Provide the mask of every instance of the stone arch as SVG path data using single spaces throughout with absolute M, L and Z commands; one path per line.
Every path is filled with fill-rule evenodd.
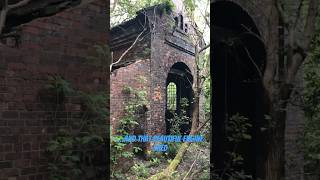
M 266 30 L 268 19 L 267 21 L 267 17 L 265 9 L 262 9 L 262 7 L 266 7 L 266 2 L 262 1 L 258 1 L 240 0 L 214 0 L 212 1 L 211 2 L 211 6 L 215 6 L 216 3 L 226 2 L 231 3 L 238 6 L 249 16 L 250 16 L 253 22 L 256 26 L 258 30 L 263 41 L 266 41 L 268 38 L 268 31 Z
M 169 120 L 169 119 L 173 118 L 173 114 L 175 113 L 179 115 L 186 113 L 185 115 L 188 116 L 190 120 L 188 122 L 184 122 L 185 124 L 180 125 L 180 133 L 185 134 L 189 134 L 189 133 L 191 129 L 191 123 L 192 111 L 193 107 L 192 106 L 193 92 L 192 87 L 193 81 L 193 77 L 190 69 L 185 63 L 181 62 L 175 62 L 171 67 L 167 75 L 166 82 L 166 102 L 165 100 L 166 107 L 166 111 L 165 115 L 166 119 L 166 133 L 168 134 L 172 133 L 170 131 L 172 124 Z M 173 82 L 176 86 L 176 107 L 174 110 L 170 110 L 167 105 L 168 105 L 167 100 L 168 102 L 167 86 Z M 185 107 L 183 107 L 183 103 L 181 102 L 183 99 L 187 99 L 189 105 Z
M 246 174 L 252 175 L 253 179 L 263 178 L 263 160 L 265 156 L 264 143 L 264 132 L 260 131 L 263 127 L 264 123 L 264 112 L 263 95 L 262 78 L 264 71 L 266 56 L 266 50 L 263 38 L 265 32 L 257 19 L 257 14 L 250 9 L 247 2 L 235 0 L 216 0 L 213 4 L 214 30 L 213 53 L 211 75 L 213 83 L 212 97 L 213 101 L 212 107 L 214 124 L 213 131 L 213 160 L 215 171 L 225 178 L 224 175 L 225 168 L 229 166 L 227 159 L 231 158 L 226 152 L 234 151 L 244 157 L 243 165 L 236 165 L 232 168 L 239 169 L 244 169 Z M 230 121 L 230 117 L 237 114 L 247 118 L 246 122 L 252 125 L 247 129 L 247 133 L 252 136 L 250 140 L 242 140 L 236 148 L 234 144 L 228 140 L 228 136 L 235 131 L 229 131 L 226 127 Z M 253 17 L 247 11 L 252 11 Z

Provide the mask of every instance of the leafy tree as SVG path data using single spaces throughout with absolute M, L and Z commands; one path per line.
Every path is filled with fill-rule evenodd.
M 137 12 L 144 8 L 163 3 L 169 4 L 168 5 L 173 8 L 174 6 L 171 0 L 114 0 L 111 4 L 111 17 L 110 22 L 112 27 L 132 18 L 136 15 L 136 11 Z
M 305 125 L 303 142 L 304 146 L 305 172 L 306 178 L 314 177 L 314 179 L 319 179 L 320 175 L 320 70 L 319 72 L 320 66 L 320 36 L 318 35 L 315 39 L 313 44 L 311 56 L 305 64 L 304 69 L 305 73 L 304 78 L 306 82 L 304 93 L 305 108 L 306 120 Z

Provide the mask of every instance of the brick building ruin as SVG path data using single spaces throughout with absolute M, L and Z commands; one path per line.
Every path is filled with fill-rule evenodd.
M 48 84 L 48 76 L 58 74 L 72 84 L 75 89 L 94 92 L 106 90 L 108 83 L 100 67 L 93 66 L 87 63 L 87 57 L 94 52 L 94 44 L 107 44 L 107 30 L 106 2 L 102 0 L 79 1 L 69 0 L 64 1 L 58 0 L 35 0 L 22 7 L 13 10 L 8 13 L 6 24 L 1 38 L 0 49 L 0 180 L 48 180 L 48 157 L 46 153 L 48 142 L 56 133 L 59 128 L 73 128 L 72 123 L 78 121 L 82 112 L 82 104 L 76 99 L 70 97 L 57 111 L 54 107 L 54 101 L 46 101 L 42 92 Z M 9 5 L 19 1 L 9 0 Z M 107 166 L 104 161 L 102 166 Z
M 111 117 L 111 123 L 115 128 L 121 119 L 126 101 L 126 96 L 123 92 L 123 88 L 127 86 L 138 89 L 145 88 L 147 92 L 147 98 L 149 102 L 146 108 L 146 114 L 145 118 L 140 120 L 139 125 L 139 130 L 134 134 L 146 134 L 150 135 L 161 134 L 169 134 L 170 124 L 167 120 L 173 116 L 169 108 L 175 112 L 179 113 L 181 107 L 180 100 L 186 97 L 191 104 L 188 109 L 188 115 L 190 118 L 192 111 L 192 105 L 193 93 L 192 86 L 195 80 L 195 64 L 194 47 L 189 39 L 190 35 L 193 31 L 184 13 L 177 8 L 173 11 L 169 10 L 167 6 L 163 4 L 144 9 L 138 12 L 136 17 L 128 21 L 116 26 L 111 29 L 111 50 L 113 53 L 113 62 L 116 62 L 119 58 L 131 45 L 139 35 L 143 31 L 142 37 L 125 56 L 121 61 L 114 65 L 111 74 L 111 101 L 110 105 Z M 188 133 L 191 127 L 191 123 L 181 128 L 183 133 Z M 142 76 L 146 79 L 145 83 L 141 83 L 138 78 Z M 173 97 L 173 102 L 167 100 Z
M 244 158 L 244 162 L 243 166 L 246 173 L 252 175 L 255 179 L 259 178 L 263 178 L 264 160 L 267 152 L 266 135 L 263 128 L 267 121 L 264 116 L 265 108 L 262 82 L 258 79 L 263 74 L 266 62 L 267 48 L 262 41 L 266 43 L 270 34 L 276 32 L 269 32 L 269 23 L 265 13 L 271 5 L 263 1 L 258 1 L 252 2 L 244 0 L 215 0 L 210 4 L 213 8 L 213 43 L 211 76 L 213 80 L 212 93 L 213 102 L 212 106 L 213 120 L 213 142 L 212 147 L 214 170 L 218 172 L 226 167 L 224 163 L 228 156 L 225 152 L 230 151 L 234 146 L 226 143 L 226 121 L 232 114 L 239 113 L 244 116 L 249 118 L 251 124 L 250 133 L 253 139 L 243 142 L 239 148 L 239 152 Z M 298 140 L 302 133 L 303 119 L 303 112 L 300 107 L 290 103 L 287 111 L 285 133 L 285 178 L 290 180 L 295 179 L 303 179 L 303 154 L 299 145 Z M 297 78 L 297 83 L 301 85 L 301 74 Z

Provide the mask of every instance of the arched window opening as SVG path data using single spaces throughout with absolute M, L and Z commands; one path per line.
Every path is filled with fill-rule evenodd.
M 183 30 L 184 25 L 183 21 L 183 17 L 184 16 L 180 15 L 180 29 Z
M 174 19 L 175 23 L 175 27 L 178 27 L 178 23 L 179 23 L 178 17 L 175 17 Z
M 189 25 L 185 24 L 185 30 L 184 28 L 185 33 L 188 33 L 188 26 Z
M 177 102 L 177 88 L 175 83 L 171 82 L 170 82 L 167 87 L 167 109 L 170 110 L 174 111 L 176 110 Z

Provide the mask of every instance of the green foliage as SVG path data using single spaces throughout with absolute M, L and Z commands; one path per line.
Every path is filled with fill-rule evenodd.
M 145 178 L 149 176 L 150 175 L 149 172 L 148 168 L 142 163 L 138 163 L 140 164 L 133 164 L 135 165 L 131 167 L 132 172 L 137 176 L 140 177 Z
M 186 98 L 182 98 L 180 102 L 181 110 L 181 112 L 179 114 L 175 112 L 171 112 L 173 113 L 173 118 L 169 119 L 168 120 L 171 126 L 170 131 L 171 134 L 180 135 L 181 135 L 181 128 L 179 128 L 183 125 L 186 125 L 190 123 L 190 118 L 187 114 L 187 109 L 189 106 L 189 100 Z
M 195 2 L 195 0 L 183 0 L 184 5 L 186 9 L 187 13 L 189 13 L 190 17 L 192 17 L 195 10 L 197 6 Z
M 253 126 L 249 123 L 248 122 L 248 118 L 241 116 L 238 114 L 234 114 L 229 120 L 227 124 L 226 130 L 227 132 L 228 140 L 233 143 L 239 143 L 243 141 L 244 140 L 250 140 L 251 138 L 247 131 L 251 127 Z
M 248 118 L 245 117 L 238 114 L 235 114 L 229 118 L 229 120 L 226 125 L 226 133 L 229 143 L 233 146 L 233 150 L 226 153 L 229 155 L 230 159 L 228 162 L 227 169 L 225 169 L 225 175 L 226 175 L 231 179 L 249 179 L 253 178 L 249 175 L 246 175 L 243 171 L 236 168 L 243 164 L 243 160 L 244 160 L 241 154 L 237 152 L 237 147 L 242 143 L 247 140 L 251 140 L 251 136 L 248 132 L 248 130 L 253 126 L 249 123 L 248 122 Z
M 137 12 L 143 9 L 151 6 L 160 4 L 164 4 L 165 11 L 163 12 L 167 12 L 173 10 L 175 7 L 172 1 L 170 0 L 118 0 L 116 5 L 114 9 L 113 7 L 110 9 L 114 11 L 111 11 L 111 26 L 115 26 L 122 23 L 123 22 L 136 16 L 136 12 Z
M 112 162 L 111 173 L 112 171 L 111 178 L 121 179 L 122 175 L 121 170 L 118 169 L 118 161 L 125 158 L 128 160 L 132 160 L 134 154 L 143 150 L 133 144 L 129 144 L 119 141 L 126 135 L 132 134 L 133 130 L 138 124 L 140 117 L 144 115 L 146 111 L 146 107 L 148 104 L 147 96 L 147 92 L 145 86 L 142 86 L 142 88 L 133 88 L 129 86 L 125 86 L 122 90 L 122 93 L 128 97 L 124 111 L 124 116 L 118 121 L 120 122 L 116 130 L 116 134 L 111 134 L 111 142 L 110 146 L 111 152 L 111 164 Z M 147 82 L 146 77 L 140 76 L 136 80 L 143 84 Z M 143 169 L 144 166 L 134 166 L 135 169 Z
M 98 66 L 103 68 L 103 72 L 107 72 L 105 71 L 109 69 L 107 69 L 111 63 L 111 51 L 109 45 L 96 45 L 93 47 L 93 51 L 92 55 L 88 56 L 87 59 L 89 61 L 86 61 L 88 64 Z
M 52 93 L 55 98 L 54 102 L 57 105 L 61 104 L 66 96 L 71 94 L 72 92 L 73 94 L 73 90 L 70 85 L 62 76 L 58 75 L 50 75 L 48 78 L 48 83 L 46 86 L 47 92 Z
M 155 157 L 156 158 L 152 158 L 150 161 L 151 164 L 149 165 L 154 166 L 159 166 L 161 162 L 161 160 Z
M 170 158 L 174 158 L 181 145 L 179 143 L 175 143 L 171 142 L 173 143 L 167 143 L 168 147 L 167 151 L 165 153 L 166 156 Z
M 169 119 L 168 120 L 171 126 L 170 130 L 170 134 L 175 135 L 181 135 L 181 126 L 183 125 L 187 125 L 189 124 L 191 120 L 189 116 L 187 114 L 187 109 L 189 106 L 189 100 L 186 98 L 182 98 L 180 101 L 181 111 L 179 114 L 175 112 L 172 111 L 173 115 L 173 118 Z M 180 147 L 180 143 L 176 143 L 172 142 L 174 143 L 167 143 L 168 147 L 168 149 L 165 153 L 168 157 L 173 158 L 174 158 L 176 154 Z
M 75 123 L 79 128 L 73 129 L 60 129 L 56 136 L 49 142 L 47 149 L 51 159 L 49 166 L 50 174 L 50 178 L 54 180 L 65 180 L 74 178 L 81 179 L 97 178 L 97 176 L 101 175 L 104 170 L 96 166 L 94 160 L 98 151 L 102 151 L 105 143 L 105 133 L 107 129 L 105 124 L 105 120 L 108 114 L 106 107 L 107 98 L 104 93 L 90 94 L 74 90 L 67 81 L 66 81 L 60 76 L 51 76 L 50 75 L 48 89 L 57 92 L 57 96 L 66 95 L 66 94 L 80 98 L 84 106 L 85 112 L 80 120 Z
M 57 92 L 57 94 L 62 95 L 60 94 L 64 94 L 66 95 L 74 92 L 70 85 L 70 83 L 63 79 L 63 77 L 59 75 L 52 75 L 48 77 L 49 82 L 47 86 L 48 90 L 51 90 Z
M 305 84 L 304 95 L 306 120 L 305 125 L 303 141 L 305 157 L 305 174 L 308 174 L 310 176 L 314 176 L 314 178 L 320 178 L 320 61 L 319 63 L 320 55 L 320 35 L 318 35 L 313 42 L 312 52 L 307 60 L 306 64 L 304 66 L 304 73 Z

